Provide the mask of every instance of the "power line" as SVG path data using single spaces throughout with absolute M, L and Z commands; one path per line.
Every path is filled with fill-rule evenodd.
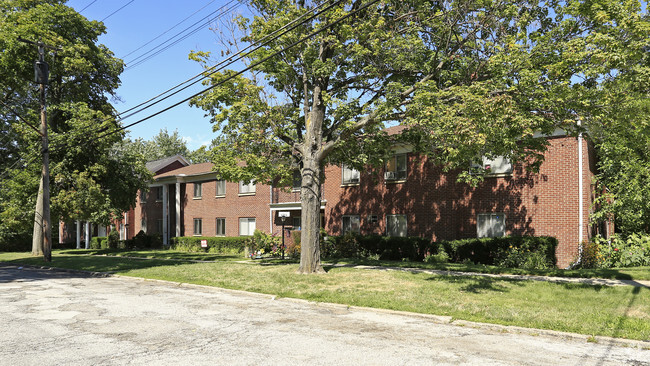
M 136 0 L 130 0 L 130 1 L 112 13 L 107 16 L 103 19 L 100 21 L 103 22 L 107 19 L 121 10 Z
M 147 61 L 191 36 L 204 28 L 204 27 L 238 6 L 238 3 L 210 19 L 210 17 L 236 1 L 234 0 L 230 0 L 229 2 L 200 20 L 159 44 L 148 51 L 128 62 L 126 62 L 127 65 L 125 71 L 130 70 Z M 188 33 L 183 35 L 183 33 L 196 26 L 197 27 L 193 29 Z M 171 44 L 166 45 L 164 44 L 173 41 Z M 178 39 L 174 40 L 178 36 L 182 36 Z M 163 48 L 155 51 L 162 46 Z M 154 54 L 148 55 L 153 52 Z
M 163 95 L 200 76 L 206 77 L 236 62 L 246 56 L 251 54 L 271 41 L 276 39 L 306 22 L 316 17 L 329 10 L 344 0 L 337 0 L 306 19 L 299 22 L 300 19 L 316 10 L 323 7 L 327 2 L 321 4 L 315 8 L 307 11 L 282 27 L 264 37 L 256 43 L 252 44 L 216 65 L 211 67 L 206 71 L 212 71 L 207 74 L 203 72 L 172 88 L 171 88 L 146 102 L 142 103 L 137 106 L 117 114 L 120 116 L 127 112 L 145 104 L 161 95 Z M 133 124 L 119 128 L 113 131 L 99 136 L 98 138 L 110 135 L 124 130 L 134 125 L 142 122 L 177 106 L 204 92 L 217 86 L 217 84 L 188 98 Z M 121 121 L 153 106 L 186 89 L 190 86 L 199 82 L 199 79 L 191 84 L 141 109 L 118 119 Z M 331 26 L 343 20 L 362 9 L 358 9 L 315 32 L 299 41 L 284 49 L 285 50 L 295 46 L 301 42 Z M 233 77 L 238 75 L 282 52 L 282 49 L 274 54 L 233 76 Z M 89 134 L 100 133 L 106 132 L 106 127 L 94 131 L 89 131 Z M 255 44 L 259 44 L 256 48 L 244 54 L 244 51 L 254 46 Z M 98 121 L 99 124 L 110 120 L 113 118 L 108 118 Z M 60 144 L 52 148 L 57 149 L 64 146 L 66 144 Z M 375 3 L 380 0 L 376 0 L 366 5 L 366 7 Z M 217 69 L 217 66 L 225 64 L 227 64 Z M 298 23 L 290 27 L 289 26 L 297 21 Z M 232 59 L 238 55 L 243 55 L 235 59 Z
M 270 55 L 238 72 L 219 82 L 183 100 L 161 110 L 126 126 L 123 126 L 115 130 L 96 137 L 95 139 L 97 139 L 116 133 L 143 122 L 176 107 L 206 92 L 215 88 L 253 68 L 263 63 L 285 51 L 294 47 L 321 32 L 335 25 L 357 13 L 380 1 L 381 0 L 371 0 L 370 2 L 354 10 L 342 17 L 334 21 L 311 33 L 297 41 L 282 49 L 277 51 Z
M 119 58 L 124 59 L 132 54 L 145 47 L 154 41 L 166 34 L 170 31 L 189 19 L 190 18 L 217 0 L 212 0 L 207 3 L 207 4 L 179 22 L 154 38 L 125 55 Z
M 79 11 L 79 13 L 83 12 L 85 10 L 97 1 L 98 0 L 93 0 L 92 2 Z

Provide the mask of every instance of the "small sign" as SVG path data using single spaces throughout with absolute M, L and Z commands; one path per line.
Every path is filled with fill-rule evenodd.
M 278 217 L 290 217 L 290 212 L 283 211 L 279 211 L 281 212 L 278 212 Z
M 201 246 L 202 248 L 206 248 L 208 247 L 208 243 L 207 240 L 201 240 Z

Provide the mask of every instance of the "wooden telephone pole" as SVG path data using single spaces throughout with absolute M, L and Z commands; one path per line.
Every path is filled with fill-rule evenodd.
M 40 188 L 35 215 L 34 240 L 40 241 L 40 247 L 45 261 L 50 262 L 51 260 L 52 243 L 51 236 L 51 220 L 50 218 L 49 155 L 46 110 L 45 88 L 48 83 L 49 71 L 49 67 L 45 60 L 45 48 L 51 49 L 57 51 L 58 49 L 54 47 L 48 46 L 41 42 L 34 42 L 20 38 L 17 40 L 38 46 L 39 59 L 34 63 L 35 77 L 35 82 L 39 84 L 40 104 L 40 114 L 41 120 L 40 133 L 42 137 L 42 147 L 41 149 L 43 162 L 41 182 L 42 190 L 42 201 Z

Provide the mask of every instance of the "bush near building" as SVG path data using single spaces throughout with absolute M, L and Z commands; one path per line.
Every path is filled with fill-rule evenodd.
M 594 237 L 590 242 L 583 243 L 582 248 L 582 254 L 576 263 L 576 268 L 604 268 L 650 266 L 650 235 L 646 234 L 633 233 L 625 237 L 619 234 L 614 234 L 608 239 L 598 236 Z

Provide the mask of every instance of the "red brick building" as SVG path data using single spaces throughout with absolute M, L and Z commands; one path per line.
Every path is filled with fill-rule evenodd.
M 550 143 L 539 173 L 532 173 L 501 159 L 482 161 L 492 172 L 477 188 L 457 181 L 457 173 L 446 173 L 422 156 L 412 153 L 407 147 L 395 148 L 395 154 L 382 169 L 360 172 L 340 166 L 326 166 L 322 202 L 322 225 L 328 233 L 336 235 L 351 231 L 367 234 L 428 237 L 437 241 L 487 236 L 516 235 L 548 235 L 558 238 L 557 258 L 559 267 L 566 267 L 577 258 L 580 242 L 588 240 L 591 234 L 589 216 L 594 196 L 592 183 L 595 170 L 594 149 L 584 138 L 561 135 L 548 138 Z M 279 234 L 281 222 L 277 212 L 289 212 L 290 216 L 284 223 L 291 229 L 300 229 L 300 191 L 294 189 L 219 180 L 210 163 L 189 165 L 177 158 L 166 161 L 167 165 L 159 168 L 149 191 L 141 194 L 133 210 L 125 214 L 128 225 L 122 226 L 127 238 L 142 230 L 163 235 L 164 244 L 173 236 L 228 236 L 251 235 L 255 229 Z

